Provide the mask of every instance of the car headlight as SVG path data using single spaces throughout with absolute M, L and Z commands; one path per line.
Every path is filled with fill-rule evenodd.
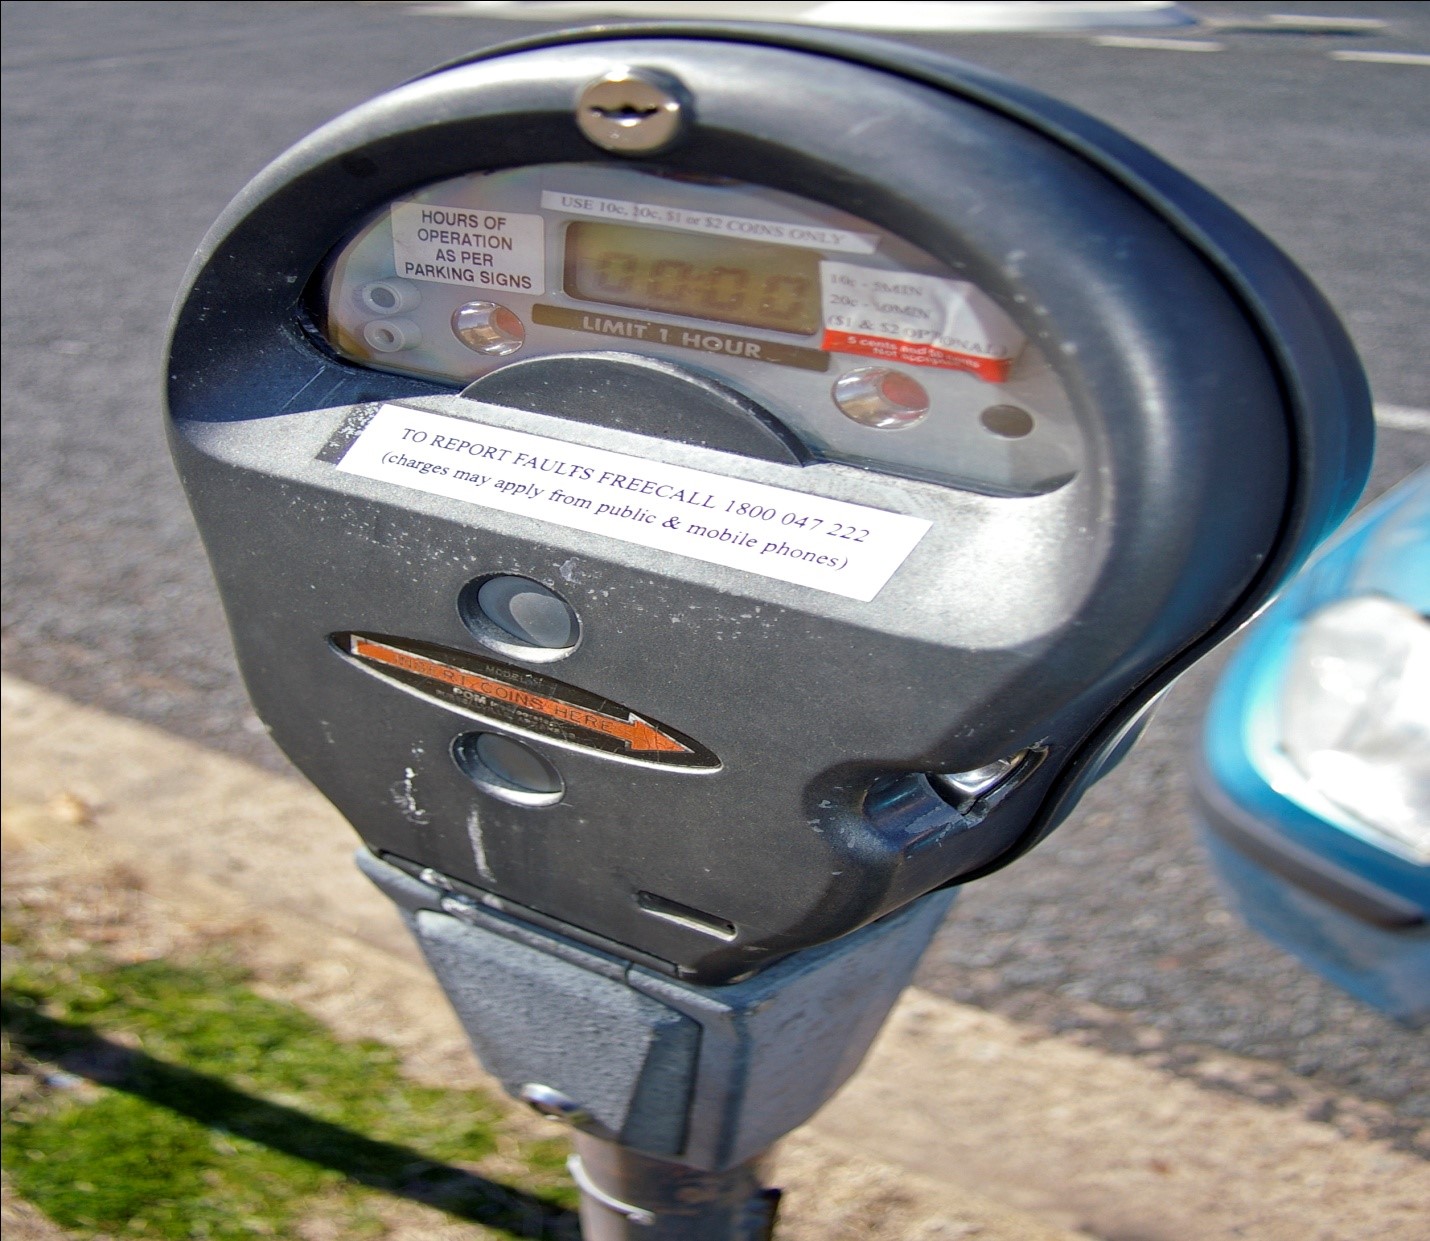
M 1319 608 L 1304 619 L 1288 661 L 1280 699 L 1280 741 L 1284 753 L 1309 787 L 1363 827 L 1378 845 L 1420 864 L 1430 864 L 1430 620 L 1402 602 L 1372 593 L 1340 599 Z

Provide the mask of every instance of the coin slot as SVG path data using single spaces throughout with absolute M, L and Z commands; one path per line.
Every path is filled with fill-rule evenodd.
M 507 655 L 539 660 L 557 658 L 570 652 L 579 642 L 580 626 L 573 608 L 555 591 L 531 579 L 513 575 L 499 575 L 469 582 L 458 596 L 458 614 L 469 631 L 484 644 Z
M 737 933 L 736 924 L 697 909 L 646 891 L 637 891 L 636 896 L 637 905 L 654 916 L 698 932 L 727 941 L 733 940 Z
M 555 805 L 564 795 L 564 781 L 554 765 L 530 746 L 504 735 L 492 733 L 467 733 L 453 741 L 452 754 L 457 765 L 469 779 L 490 796 L 511 804 L 532 807 Z

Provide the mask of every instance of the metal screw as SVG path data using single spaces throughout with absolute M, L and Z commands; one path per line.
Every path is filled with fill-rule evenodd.
M 576 121 L 583 135 L 602 149 L 618 154 L 644 154 L 658 151 L 673 142 L 684 126 L 685 112 L 680 84 L 671 77 L 650 70 L 622 67 L 611 71 L 587 85 L 582 92 L 576 108 Z
M 432 868 L 426 866 L 419 874 L 419 878 L 422 882 L 445 891 L 454 891 L 454 885 L 448 877 Z
M 476 920 L 476 916 L 480 911 L 480 905 L 478 901 L 463 893 L 449 893 L 440 899 L 439 906 L 442 911 L 461 920 L 472 922 Z
M 588 1113 L 578 1104 L 568 1096 L 554 1088 L 538 1083 L 526 1083 L 519 1089 L 519 1097 L 541 1115 L 575 1125 L 581 1124 L 590 1119 Z
M 1016 439 L 1025 437 L 1032 432 L 1036 424 L 1035 420 L 1029 412 L 1018 407 L 1010 405 L 994 405 L 984 410 L 980 416 L 981 423 L 991 433 L 1004 439 Z

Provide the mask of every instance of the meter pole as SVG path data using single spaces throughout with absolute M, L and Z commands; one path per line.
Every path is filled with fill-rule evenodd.
M 764 1187 L 769 1151 L 721 1172 L 709 1172 L 646 1156 L 632 1149 L 577 1131 L 568 1168 L 581 1192 L 580 1215 L 583 1241 L 770 1241 L 781 1191 Z

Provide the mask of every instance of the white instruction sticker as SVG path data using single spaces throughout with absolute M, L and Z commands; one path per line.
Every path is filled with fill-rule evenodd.
M 540 520 L 866 602 L 873 599 L 932 525 L 928 520 L 577 444 L 388 404 L 384 404 L 337 465 L 342 471 Z
M 1024 335 L 995 302 L 971 283 L 926 275 L 884 271 L 838 262 L 820 263 L 825 332 L 822 347 L 831 352 L 855 354 L 906 364 L 968 371 L 989 382 L 1002 383 L 1023 344 Z
M 395 273 L 404 278 L 464 285 L 487 290 L 513 290 L 536 294 L 546 293 L 544 219 L 539 215 L 456 208 L 400 200 L 390 207 Z
M 541 201 L 543 209 L 582 216 L 621 221 L 772 243 L 852 253 L 873 254 L 877 248 L 879 236 L 811 224 L 794 224 L 623 200 L 617 200 L 575 193 L 543 191 Z

